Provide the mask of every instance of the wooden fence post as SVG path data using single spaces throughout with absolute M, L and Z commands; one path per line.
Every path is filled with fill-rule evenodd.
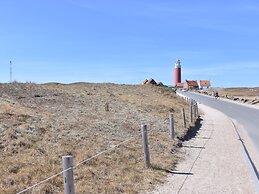
M 169 126 L 170 138 L 173 139 L 174 139 L 175 135 L 174 124 L 174 116 L 172 112 L 170 113 L 169 114 L 169 119 L 170 125 Z
M 107 103 L 109 102 L 105 103 L 105 111 L 109 111 L 109 103 Z
M 184 108 L 181 108 L 181 113 L 182 117 L 183 127 L 186 128 L 186 123 L 185 112 Z
M 145 167 L 148 168 L 151 166 L 150 162 L 150 158 L 148 144 L 147 129 L 147 125 L 141 125 L 142 139 L 143 143 L 144 159 Z
M 193 111 L 192 100 L 189 105 L 189 110 L 190 124 L 194 123 L 193 122 Z
M 63 171 L 67 169 L 71 168 L 71 169 L 64 172 L 63 173 L 64 190 L 64 194 L 75 194 L 74 184 L 73 169 L 72 170 L 73 164 L 73 157 L 71 156 L 63 156 L 62 159 L 62 165 Z
M 197 103 L 195 102 L 193 106 L 194 111 L 193 109 L 194 115 L 195 120 L 197 117 Z

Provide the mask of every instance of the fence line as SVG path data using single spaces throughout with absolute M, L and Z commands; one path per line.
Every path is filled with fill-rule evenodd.
M 141 134 L 141 130 L 137 135 L 133 136 L 122 142 L 112 147 L 102 151 L 91 157 L 86 159 L 71 167 L 61 171 L 31 186 L 17 193 L 17 194 L 21 194 L 38 186 L 64 173 L 74 169 L 80 166 L 101 155 L 109 152 L 122 145 L 127 143 L 127 142 L 140 135 Z M 170 113 L 169 120 L 169 129 L 171 134 L 170 135 L 172 139 L 174 136 L 174 127 L 173 114 L 171 115 Z M 183 127 L 186 128 L 186 125 L 184 108 L 181 109 L 181 110 L 183 122 Z M 149 167 L 150 165 L 150 161 L 148 161 L 149 164 L 145 166 Z M 187 102 L 189 102 L 190 99 L 186 98 Z M 193 112 L 191 109 L 191 117 L 192 119 L 192 114 Z M 185 97 L 178 94 L 178 95 L 183 98 Z M 197 108 L 197 113 L 198 111 L 198 106 Z M 191 104 L 191 108 L 192 110 L 192 106 Z
M 40 181 L 40 182 L 33 185 L 17 193 L 17 194 L 21 194 L 38 186 L 58 176 L 72 169 L 74 169 L 91 160 L 105 153 L 109 152 L 118 147 L 121 145 L 125 144 L 127 142 L 141 134 L 138 134 L 138 135 L 131 137 L 128 139 L 118 144 L 111 148 L 105 149 L 107 150 L 102 151 L 95 155 L 78 163 L 78 164 L 72 167 L 68 168 L 67 169 L 53 175 L 49 177 L 44 180 Z
M 68 168 L 70 169 L 67 169 L 63 171 L 53 175 L 50 177 L 44 180 L 29 187 L 17 193 L 18 194 L 20 194 L 32 189 L 35 187 L 40 185 L 58 176 L 62 174 L 62 173 L 72 169 L 73 168 Z

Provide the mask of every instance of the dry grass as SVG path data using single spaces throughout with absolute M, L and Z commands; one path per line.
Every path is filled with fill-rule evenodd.
M 204 90 L 203 92 L 205 91 L 209 93 L 207 94 L 212 94 L 213 91 L 217 91 L 219 92 L 219 96 L 225 98 L 233 100 L 239 102 L 255 105 L 259 106 L 259 87 L 255 87 L 257 88 L 212 88 Z
M 0 168 L 0 193 L 15 193 L 56 173 L 61 171 L 61 156 L 71 154 L 74 158 L 74 163 L 77 163 L 119 143 L 131 137 L 136 137 L 125 144 L 108 153 L 104 154 L 93 160 L 75 169 L 75 184 L 77 193 L 137 193 L 142 190 L 151 189 L 154 185 L 163 181 L 167 170 L 174 168 L 177 161 L 177 155 L 170 152 L 175 149 L 176 141 L 169 141 L 168 132 L 169 121 L 168 116 L 169 111 L 174 111 L 177 131 L 177 136 L 182 137 L 187 131 L 181 127 L 180 108 L 185 107 L 188 111 L 187 104 L 176 96 L 173 91 L 163 87 L 132 85 L 78 83 L 66 85 L 53 83 L 44 85 L 28 84 L 0 84 Z M 152 169 L 144 169 L 140 130 L 141 123 L 149 124 L 149 137 Z M 36 188 L 27 193 L 63 193 L 62 175 Z
M 211 88 L 206 90 L 211 93 L 213 91 L 217 90 L 221 96 L 237 97 L 250 98 L 255 98 L 259 99 L 259 87 L 253 88 L 239 87 L 241 88 Z

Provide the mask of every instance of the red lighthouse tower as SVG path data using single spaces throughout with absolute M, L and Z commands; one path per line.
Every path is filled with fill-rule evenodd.
M 174 73 L 174 86 L 178 85 L 177 84 L 177 83 L 181 83 L 181 67 L 180 63 L 181 63 L 179 59 L 178 59 L 175 64 Z

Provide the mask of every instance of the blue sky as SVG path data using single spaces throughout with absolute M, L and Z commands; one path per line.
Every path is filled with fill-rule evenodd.
M 88 82 L 106 82 L 135 84 L 151 77 L 168 85 L 172 85 L 174 63 L 178 57 L 182 62 L 182 79 L 210 79 L 214 87 L 259 86 L 259 1 L 253 0 L 219 0 L 215 1 L 189 0 L 178 1 L 174 0 L 0 0 L 0 82 L 9 82 L 9 60 L 13 61 L 13 79 L 22 82 L 30 81 L 38 83 L 50 82 L 54 81 L 66 83 L 83 81 Z

